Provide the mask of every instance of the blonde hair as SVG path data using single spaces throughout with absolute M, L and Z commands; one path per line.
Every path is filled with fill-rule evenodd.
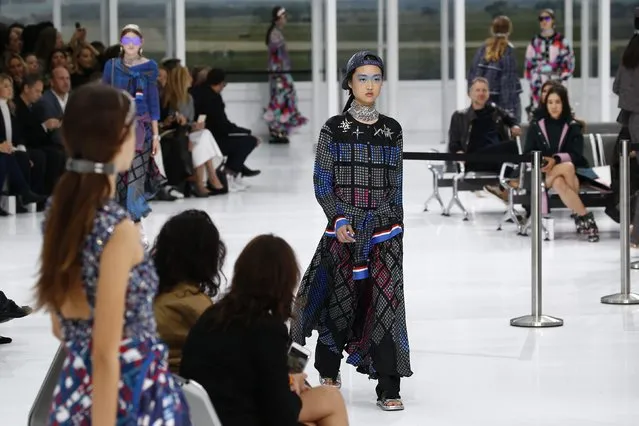
M 512 21 L 506 16 L 499 16 L 493 19 L 491 30 L 492 36 L 486 40 L 486 49 L 484 58 L 488 62 L 495 62 L 500 60 L 505 53 L 509 43 L 508 37 L 512 31 Z
M 167 82 L 163 92 L 163 106 L 176 110 L 188 101 L 191 76 L 187 68 L 183 66 L 178 66 L 167 72 Z
M 13 89 L 13 80 L 9 75 L 4 73 L 0 73 L 0 84 L 2 84 L 8 81 L 9 83 L 12 87 Z M 15 104 L 13 100 L 14 99 L 7 99 L 7 103 L 9 107 L 11 113 L 12 115 L 15 111 Z M 14 98 L 16 94 L 14 92 Z

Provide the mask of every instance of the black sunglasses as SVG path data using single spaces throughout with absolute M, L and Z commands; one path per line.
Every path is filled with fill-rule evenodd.
M 547 15 L 542 15 L 544 16 L 539 16 L 538 20 L 540 21 L 538 22 L 548 21 L 552 20 L 552 17 Z

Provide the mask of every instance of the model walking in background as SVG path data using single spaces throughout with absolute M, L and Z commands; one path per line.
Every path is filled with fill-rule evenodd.
M 489 100 L 510 114 L 519 123 L 521 119 L 521 103 L 520 96 L 522 89 L 513 46 L 509 41 L 509 37 L 512 31 L 512 22 L 507 16 L 498 16 L 493 21 L 491 27 L 491 37 L 487 39 L 484 45 L 477 50 L 469 71 L 467 78 L 469 90 L 474 80 L 478 77 L 483 77 L 488 81 L 490 89 L 490 96 Z
M 314 172 L 315 195 L 327 217 L 328 223 L 312 261 L 303 278 L 297 296 L 294 319 L 291 330 L 293 340 L 303 345 L 314 329 L 320 332 L 314 360 L 323 385 L 341 386 L 340 367 L 343 350 L 349 354 L 347 362 L 355 366 L 359 372 L 378 380 L 377 390 L 378 406 L 387 412 L 404 409 L 400 394 L 400 379 L 411 376 L 408 336 L 406 328 L 403 283 L 402 128 L 395 119 L 379 114 L 375 107 L 383 82 L 384 66 L 381 58 L 369 52 L 363 51 L 355 54 L 348 62 L 342 88 L 350 92 L 350 97 L 342 115 L 330 118 L 322 128 L 318 142 Z
M 282 6 L 275 6 L 272 12 L 272 22 L 266 34 L 266 43 L 269 53 L 268 67 L 270 88 L 270 101 L 263 117 L 269 126 L 271 143 L 289 143 L 288 138 L 291 130 L 307 123 L 307 118 L 303 117 L 297 107 L 297 97 L 292 77 L 290 73 L 291 63 L 282 30 L 287 21 L 287 12 Z
M 552 9 L 544 9 L 539 13 L 540 33 L 534 36 L 527 48 L 525 56 L 524 78 L 529 81 L 531 92 L 531 103 L 527 109 L 529 116 L 539 105 L 541 87 L 544 82 L 550 79 L 565 82 L 573 75 L 575 65 L 574 54 L 565 37 L 555 29 L 555 15 Z
M 137 111 L 136 142 L 136 154 L 130 169 L 118 176 L 116 199 L 128 212 L 141 231 L 144 245 L 148 248 L 148 241 L 142 227 L 142 219 L 150 214 L 151 210 L 148 201 L 161 189 L 165 182 L 153 158 L 158 149 L 160 140 L 158 125 L 160 114 L 160 107 L 157 80 L 159 72 L 157 63 L 143 56 L 143 40 L 141 31 L 137 25 L 129 24 L 121 30 L 121 52 L 120 57 L 108 60 L 104 67 L 103 82 L 126 91 L 135 99 Z

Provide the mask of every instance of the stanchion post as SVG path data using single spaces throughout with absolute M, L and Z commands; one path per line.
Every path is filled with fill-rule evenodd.
M 630 266 L 630 249 L 629 245 L 630 237 L 630 219 L 629 168 L 629 140 L 623 138 L 620 142 L 620 190 L 619 204 L 620 214 L 620 236 L 621 266 L 621 292 L 616 294 L 605 296 L 601 298 L 601 302 L 605 304 L 622 305 L 639 304 L 639 295 L 631 293 Z
M 558 318 L 545 315 L 542 312 L 542 197 L 542 180 L 541 165 L 542 157 L 540 151 L 533 151 L 532 156 L 531 191 L 531 225 L 532 230 L 531 241 L 531 278 L 532 292 L 531 299 L 532 309 L 532 314 L 516 318 L 510 320 L 511 326 L 520 327 L 536 328 L 557 327 L 563 325 L 563 320 Z

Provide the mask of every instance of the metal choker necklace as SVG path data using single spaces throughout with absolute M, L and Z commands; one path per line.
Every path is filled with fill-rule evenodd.
M 348 113 L 355 119 L 362 122 L 373 122 L 379 119 L 379 113 L 376 109 L 374 104 L 371 106 L 360 105 L 357 101 L 353 101 L 352 106 L 348 109 Z

